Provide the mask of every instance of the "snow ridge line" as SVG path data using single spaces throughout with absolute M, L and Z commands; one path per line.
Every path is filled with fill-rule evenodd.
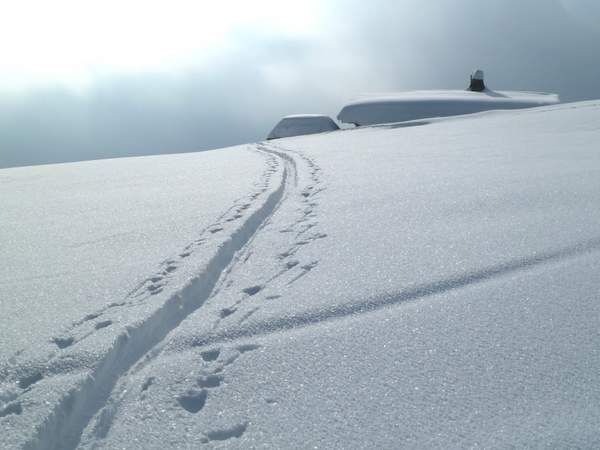
M 452 277 L 439 281 L 416 286 L 393 294 L 385 295 L 354 303 L 338 305 L 324 310 L 314 310 L 275 319 L 246 325 L 233 330 L 225 330 L 221 332 L 203 336 L 193 340 L 188 343 L 191 347 L 205 347 L 274 334 L 280 332 L 290 331 L 363 314 L 367 314 L 408 302 L 421 300 L 435 295 L 442 294 L 491 280 L 514 273 L 532 269 L 546 264 L 557 263 L 572 258 L 600 251 L 600 238 L 596 238 L 568 247 L 510 261 L 486 268 L 480 271 L 470 272 Z
M 238 252 L 244 248 L 254 235 L 274 212 L 283 198 L 291 171 L 293 176 L 294 164 L 285 164 L 279 186 L 270 193 L 263 205 L 254 212 L 218 249 L 215 255 L 210 259 L 205 268 L 180 291 L 171 296 L 161 307 L 139 325 L 129 327 L 117 337 L 111 349 L 82 384 L 65 395 L 44 422 L 37 429 L 34 437 L 24 444 L 24 449 L 65 450 L 76 448 L 87 425 L 106 402 L 118 381 L 138 361 L 156 346 L 187 317 L 203 305 L 210 296 L 221 276 L 235 259 Z

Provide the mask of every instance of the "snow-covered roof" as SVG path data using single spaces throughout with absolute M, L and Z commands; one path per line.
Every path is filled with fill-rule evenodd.
M 486 89 L 482 92 L 474 92 L 466 90 L 432 90 L 364 95 L 344 106 L 338 115 L 338 120 L 345 123 L 364 125 L 399 122 L 427 118 L 467 114 L 490 110 L 513 109 L 527 108 L 555 104 L 559 102 L 559 95 L 546 93 L 506 91 L 494 91 Z
M 319 114 L 298 114 L 284 117 L 273 129 L 269 134 L 267 139 L 275 139 L 303 135 L 313 134 L 338 130 L 339 128 L 335 122 L 328 116 Z

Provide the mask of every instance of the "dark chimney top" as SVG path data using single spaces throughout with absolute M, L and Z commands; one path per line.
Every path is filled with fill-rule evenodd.
M 470 76 L 470 85 L 468 90 L 475 92 L 480 92 L 485 91 L 486 87 L 484 83 L 484 74 L 483 70 L 477 70 Z

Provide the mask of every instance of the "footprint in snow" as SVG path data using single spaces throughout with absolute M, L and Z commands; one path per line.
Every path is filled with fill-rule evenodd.
M 108 326 L 112 325 L 113 322 L 111 320 L 107 320 L 98 323 L 95 325 L 95 329 L 97 330 L 108 327 Z
M 107 309 L 114 308 L 123 306 L 127 303 L 125 302 L 115 302 L 110 304 L 106 307 Z
M 297 260 L 293 260 L 286 262 L 286 264 L 285 265 L 288 270 L 291 269 L 299 264 L 299 261 Z
M 202 359 L 206 362 L 211 362 L 217 360 L 220 354 L 220 350 L 219 349 L 215 349 L 213 350 L 208 350 L 201 353 L 201 355 Z
M 93 320 L 101 316 L 103 314 L 99 312 L 98 313 L 94 313 L 86 315 L 83 320 L 83 322 L 85 322 Z
M 11 403 L 4 407 L 5 408 L 0 409 L 0 418 L 3 417 L 10 415 L 18 415 L 22 414 L 23 411 L 22 406 L 20 402 L 15 402 L 17 403 Z
M 257 350 L 261 348 L 261 346 L 256 344 L 244 344 L 236 347 L 236 348 L 240 353 L 244 353 Z
M 237 309 L 233 308 L 223 308 L 220 312 L 219 314 L 221 319 L 223 319 L 235 313 Z
M 288 286 L 294 283 L 301 278 L 307 274 L 319 264 L 319 262 L 318 261 L 314 261 L 310 263 L 302 266 L 301 265 L 302 272 L 288 282 Z
M 64 349 L 72 345 L 75 341 L 74 337 L 71 336 L 67 337 L 56 337 L 51 341 L 61 349 Z
M 150 284 L 147 289 L 151 294 L 152 295 L 156 295 L 163 291 L 162 286 L 163 285 L 158 285 Z
M 20 380 L 19 380 L 18 384 L 19 388 L 24 389 L 25 389 L 38 382 L 43 379 L 43 375 L 39 372 L 35 373 Z
M 298 248 L 293 248 L 291 249 L 286 251 L 278 255 L 278 259 L 282 260 L 287 258 L 293 255 L 297 249 Z
M 146 379 L 141 388 L 141 391 L 144 392 L 154 383 L 155 379 L 155 377 L 150 377 Z
M 243 291 L 241 291 L 249 296 L 253 296 L 255 295 L 262 290 L 263 287 L 259 285 L 256 285 L 243 289 Z
M 192 389 L 182 395 L 177 399 L 180 405 L 187 411 L 194 414 L 199 412 L 205 406 L 208 395 L 208 392 L 205 390 L 196 390 Z
M 163 272 L 165 274 L 171 273 L 175 271 L 177 268 L 177 266 L 173 265 L 168 265 Z
M 207 440 L 205 440 L 205 444 L 211 441 L 223 441 L 228 440 L 234 438 L 240 438 L 246 431 L 249 423 L 241 423 L 233 426 L 229 428 L 221 429 L 207 432 L 206 434 Z

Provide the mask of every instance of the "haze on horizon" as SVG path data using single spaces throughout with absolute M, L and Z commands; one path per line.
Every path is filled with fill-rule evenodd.
M 464 88 L 471 69 L 484 68 L 491 88 L 556 92 L 564 102 L 600 98 L 600 62 L 596 48 L 600 38 L 600 4 L 595 0 L 431 0 L 317 1 L 293 2 L 269 0 L 250 2 L 224 0 L 216 4 L 186 0 L 143 2 L 57 0 L 51 3 L 28 0 L 4 4 L 0 24 L 0 167 L 6 167 L 113 157 L 196 151 L 261 140 L 281 115 L 318 112 L 335 116 L 345 101 L 363 92 L 439 88 Z

